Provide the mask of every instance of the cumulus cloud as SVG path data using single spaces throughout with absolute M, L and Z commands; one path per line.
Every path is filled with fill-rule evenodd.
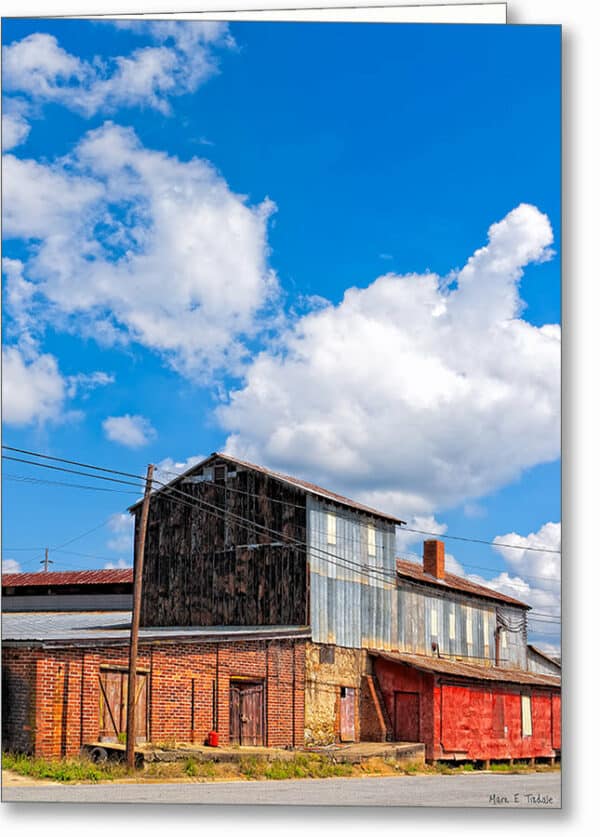
M 158 463 L 155 470 L 155 478 L 161 482 L 168 482 L 206 458 L 204 455 L 193 455 L 182 461 L 176 460 L 170 457 L 165 458 Z
M 96 57 L 91 61 L 83 60 L 63 49 L 54 36 L 44 33 L 34 33 L 3 48 L 3 86 L 6 92 L 24 95 L 37 103 L 54 102 L 90 117 L 100 111 L 111 111 L 124 106 L 141 106 L 151 108 L 166 114 L 170 113 L 169 98 L 192 92 L 218 71 L 218 49 L 231 47 L 234 43 L 224 23 L 174 22 L 129 25 L 133 31 L 149 37 L 153 43 L 133 50 L 131 54 L 107 58 Z
M 137 448 L 145 446 L 153 440 L 157 435 L 155 430 L 149 420 L 140 415 L 134 415 L 126 414 L 122 416 L 108 417 L 103 421 L 102 426 L 106 437 L 110 440 L 131 448 Z
M 134 521 L 131 515 L 127 513 L 116 513 L 109 518 L 108 527 L 113 534 L 107 543 L 108 548 L 116 552 L 133 554 L 133 543 Z M 122 565 L 127 567 L 127 564 Z
M 21 567 L 18 561 L 12 559 L 8 559 L 2 558 L 2 573 L 16 573 L 21 572 Z
M 109 123 L 85 135 L 71 155 L 49 164 L 4 155 L 4 234 L 28 242 L 29 255 L 14 272 L 14 316 L 26 317 L 33 308 L 38 328 L 45 323 L 96 339 L 106 345 L 135 342 L 160 353 L 179 372 L 199 379 L 219 367 L 236 368 L 245 352 L 244 339 L 256 333 L 259 314 L 270 309 L 278 293 L 277 279 L 268 266 L 267 225 L 275 206 L 268 198 L 255 207 L 231 191 L 225 181 L 208 162 L 195 158 L 187 162 L 143 147 L 133 131 Z
M 61 421 L 64 417 L 64 407 L 66 395 L 66 382 L 60 372 L 57 360 L 53 355 L 24 351 L 17 345 L 3 347 L 2 355 L 2 398 L 3 420 L 7 425 L 20 426 Z
M 522 319 L 519 281 L 527 266 L 550 258 L 553 235 L 548 218 L 534 206 L 522 204 L 489 229 L 488 242 L 469 258 L 463 268 L 444 278 L 434 274 L 382 275 L 365 289 L 349 288 L 340 304 L 329 306 L 297 318 L 283 331 L 279 344 L 260 353 L 249 366 L 242 385 L 218 411 L 222 426 L 230 432 L 225 450 L 234 455 L 305 476 L 406 518 L 411 515 L 424 515 L 476 499 L 515 479 L 525 468 L 557 458 L 560 447 L 560 326 L 553 324 L 537 327 Z
M 516 574 L 511 575 L 509 571 L 503 571 L 490 580 L 473 573 L 467 573 L 459 563 L 455 562 L 453 572 L 529 604 L 532 610 L 528 617 L 530 637 L 534 639 L 536 646 L 540 646 L 539 640 L 550 642 L 555 638 L 554 647 L 559 647 L 561 605 L 560 598 L 560 554 L 555 551 L 561 549 L 561 523 L 547 522 L 536 532 L 525 536 L 514 533 L 499 535 L 494 539 L 495 548 Z M 519 547 L 512 550 L 511 546 Z
M 30 131 L 30 125 L 23 116 L 16 114 L 4 113 L 2 116 L 2 150 L 5 152 L 23 143 L 26 139 Z

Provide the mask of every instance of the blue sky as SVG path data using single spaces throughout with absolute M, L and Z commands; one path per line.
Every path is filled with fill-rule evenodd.
M 126 28 L 103 22 L 35 20 L 3 21 L 4 281 L 4 443 L 141 474 L 149 461 L 174 467 L 219 448 L 317 482 L 397 514 L 417 528 L 526 547 L 549 548 L 547 553 L 447 540 L 452 566 L 532 603 L 536 613 L 558 614 L 560 523 L 560 27 L 245 23 Z M 3 557 L 35 570 L 47 544 L 56 569 L 130 562 L 129 533 L 121 514 L 134 496 L 23 481 L 23 476 L 66 482 L 77 478 L 5 461 Z M 533 638 L 541 645 L 557 642 L 556 622 L 539 621 Z M 401 539 L 398 549 L 419 554 L 421 535 Z

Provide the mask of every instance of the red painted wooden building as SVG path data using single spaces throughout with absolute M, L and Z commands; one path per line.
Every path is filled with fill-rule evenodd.
M 517 669 L 496 668 L 415 654 L 375 652 L 371 653 L 377 679 L 394 732 L 394 739 L 402 741 L 418 741 L 425 744 L 427 760 L 489 760 L 553 758 L 561 754 L 561 706 L 559 678 Z

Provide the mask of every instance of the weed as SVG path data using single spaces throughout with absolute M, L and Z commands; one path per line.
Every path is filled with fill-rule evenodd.
M 24 775 L 39 779 L 48 779 L 60 782 L 90 782 L 95 783 L 102 780 L 110 780 L 127 775 L 127 770 L 126 766 L 114 763 L 96 764 L 89 759 L 82 757 L 78 759 L 73 758 L 53 760 L 30 756 L 25 754 L 3 753 L 2 767 Z

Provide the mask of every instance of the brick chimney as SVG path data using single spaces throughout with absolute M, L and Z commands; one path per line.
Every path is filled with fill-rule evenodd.
M 439 579 L 443 579 L 445 574 L 445 557 L 444 542 L 440 540 L 424 540 L 423 563 L 424 572 L 433 576 Z

